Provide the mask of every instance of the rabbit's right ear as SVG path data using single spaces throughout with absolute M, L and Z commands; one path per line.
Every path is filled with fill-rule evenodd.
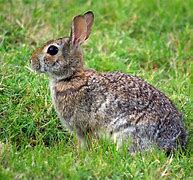
M 84 15 L 87 25 L 87 35 L 86 40 L 88 38 L 91 32 L 92 27 L 94 20 L 94 13 L 91 11 L 89 11 L 84 14 Z

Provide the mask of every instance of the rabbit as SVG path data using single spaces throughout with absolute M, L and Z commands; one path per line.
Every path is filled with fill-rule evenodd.
M 81 46 L 90 35 L 94 19 L 94 15 L 92 11 L 88 11 L 83 15 L 78 15 L 73 18 L 70 36 L 49 41 L 42 47 L 38 49 L 33 53 L 30 61 L 32 69 L 39 72 L 48 74 L 50 81 L 50 87 L 53 104 L 62 124 L 71 132 L 75 132 L 83 148 L 88 142 L 98 138 L 107 137 L 120 147 L 124 143 L 128 143 L 128 152 L 136 152 L 151 149 L 155 146 L 165 151 L 170 152 L 180 148 L 184 148 L 187 142 L 187 132 L 184 126 L 182 114 L 177 109 L 166 95 L 139 77 L 118 72 L 98 72 L 84 67 L 84 60 Z

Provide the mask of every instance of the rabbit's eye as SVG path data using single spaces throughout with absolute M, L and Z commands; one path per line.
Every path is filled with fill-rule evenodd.
M 47 53 L 51 55 L 56 55 L 58 52 L 58 48 L 56 46 L 52 45 L 47 49 Z

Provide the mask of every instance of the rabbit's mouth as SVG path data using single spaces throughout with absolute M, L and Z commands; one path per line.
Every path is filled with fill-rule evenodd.
M 37 60 L 31 59 L 30 58 L 30 63 L 33 70 L 38 71 L 40 70 L 40 63 L 37 63 Z

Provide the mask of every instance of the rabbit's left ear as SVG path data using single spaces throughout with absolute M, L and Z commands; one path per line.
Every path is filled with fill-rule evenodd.
M 72 23 L 71 32 L 70 38 L 72 45 L 79 45 L 81 44 L 89 37 L 91 30 L 94 18 L 94 14 L 90 11 L 88 12 L 83 15 L 79 15 L 75 17 L 74 18 Z
M 87 24 L 85 19 L 84 16 L 80 15 L 79 15 L 75 17 L 74 17 L 71 28 L 71 33 L 70 38 L 72 45 L 77 45 L 82 44 L 85 40 L 87 36 Z

